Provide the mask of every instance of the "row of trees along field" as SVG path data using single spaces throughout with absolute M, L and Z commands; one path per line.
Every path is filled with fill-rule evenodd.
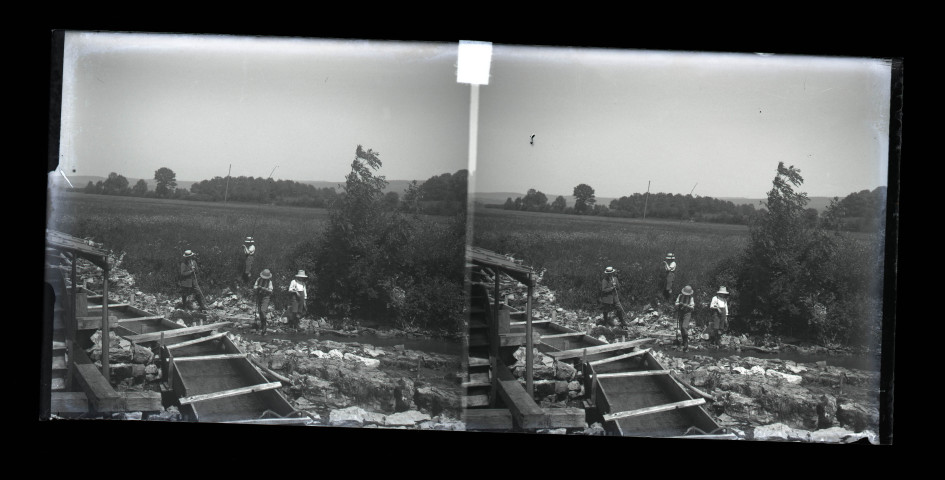
M 203 201 L 225 201 L 320 208 L 327 208 L 346 192 L 338 192 L 332 187 L 317 188 L 312 185 L 289 180 L 277 180 L 259 177 L 219 177 L 194 183 L 189 190 L 185 188 L 176 188 L 176 175 L 171 169 L 164 167 L 155 172 L 156 190 L 150 191 L 146 181 L 142 178 L 131 188 L 126 177 L 113 172 L 104 180 L 93 184 L 91 180 L 81 192 L 95 194 L 169 198 Z M 381 204 L 387 210 L 401 210 L 407 212 L 440 215 L 453 215 L 466 208 L 468 170 L 462 169 L 453 174 L 447 173 L 432 176 L 421 183 L 413 181 L 404 192 L 403 199 L 398 192 L 390 191 L 382 195 Z
M 529 189 L 525 197 L 508 198 L 503 205 L 487 205 L 487 208 L 499 208 L 510 210 L 630 218 L 654 218 L 688 220 L 711 223 L 748 224 L 759 211 L 753 204 L 739 204 L 710 197 L 665 193 L 643 194 L 637 193 L 612 200 L 608 206 L 597 204 L 593 188 L 586 184 L 580 184 L 574 188 L 575 205 L 571 208 L 564 197 L 558 196 L 550 203 L 544 193 L 535 189 Z M 886 187 L 878 187 L 872 191 L 866 190 L 852 193 L 842 199 L 836 197 L 821 216 L 816 208 L 804 208 L 801 212 L 801 220 L 809 227 L 822 226 L 838 230 L 868 232 L 882 230 L 885 221 Z
M 571 208 L 564 197 L 558 196 L 551 203 L 543 192 L 531 188 L 524 197 L 517 197 L 514 201 L 510 196 L 502 206 L 493 205 L 489 207 L 513 210 L 631 218 L 645 217 L 672 219 L 689 219 L 706 222 L 746 224 L 756 212 L 754 205 L 736 205 L 729 201 L 720 200 L 709 197 L 694 197 L 690 195 L 659 193 L 645 195 L 637 193 L 612 200 L 608 206 L 597 204 L 593 188 L 586 184 L 580 184 L 574 188 L 575 205 Z

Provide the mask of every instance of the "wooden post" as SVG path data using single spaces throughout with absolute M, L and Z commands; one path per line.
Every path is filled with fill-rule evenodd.
M 102 373 L 106 380 L 110 382 L 109 361 L 110 330 L 108 320 L 108 279 L 107 256 L 105 259 L 106 265 L 103 270 L 103 274 L 102 319 L 102 368 Z
M 526 311 L 526 346 L 527 350 L 526 355 L 526 390 L 532 399 L 534 394 L 533 385 L 533 363 L 532 312 L 532 301 L 533 285 L 531 272 L 528 276 Z
M 71 285 L 72 283 L 71 307 L 70 311 L 66 313 L 66 339 L 65 337 L 67 359 L 66 360 L 67 372 L 65 382 L 66 391 L 71 391 L 72 387 L 73 368 L 74 360 L 74 347 L 73 343 L 76 335 L 76 321 L 78 288 L 77 281 L 77 255 L 73 251 L 71 266 Z

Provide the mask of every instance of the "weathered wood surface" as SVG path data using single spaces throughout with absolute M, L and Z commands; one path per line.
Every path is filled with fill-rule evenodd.
M 81 387 L 86 394 L 89 401 L 95 411 L 102 412 L 113 412 L 122 411 L 121 400 L 120 394 L 116 392 L 101 372 L 93 363 L 75 365 L 75 375 L 78 382 Z
M 220 333 L 217 333 L 191 340 L 181 342 L 169 345 L 165 348 L 173 349 L 196 344 L 214 340 L 226 335 L 225 331 Z
M 650 351 L 649 349 L 643 349 L 641 350 L 637 350 L 629 353 L 618 355 L 609 358 L 588 362 L 593 366 L 614 362 L 643 355 Z
M 87 395 L 83 392 L 59 392 L 53 391 L 51 394 L 50 412 L 55 414 L 66 413 L 84 413 L 88 412 L 90 407 Z
M 596 379 L 617 378 L 649 376 L 662 375 L 667 375 L 672 372 L 668 370 L 649 370 L 645 371 L 621 372 L 596 374 Z
M 265 425 L 300 425 L 304 426 L 313 425 L 318 425 L 315 421 L 309 417 L 293 417 L 289 418 L 267 418 L 259 419 L 241 420 L 225 421 L 219 423 L 238 424 Z
M 187 327 L 143 334 L 126 337 L 126 339 L 138 344 L 159 340 L 162 338 L 169 338 L 202 332 L 210 331 L 227 326 L 232 324 L 232 322 L 219 322 L 205 325 Z
M 654 341 L 654 338 L 645 338 L 631 341 L 600 345 L 589 347 L 585 347 L 555 352 L 549 352 L 548 355 L 558 360 L 578 358 L 585 354 L 589 355 L 599 353 L 634 348 L 640 345 Z
M 530 429 L 543 428 L 543 424 L 544 410 L 535 403 L 533 398 L 531 398 L 520 383 L 516 380 L 500 380 L 498 383 L 498 394 L 510 411 L 516 424 L 523 429 Z
M 468 409 L 463 411 L 463 419 L 467 430 L 512 430 L 514 425 L 511 412 L 507 409 Z
M 282 385 L 279 381 L 270 383 L 255 385 L 205 394 L 201 394 L 180 398 L 178 402 L 182 405 L 203 401 L 253 393 L 272 389 L 281 388 Z
M 713 402 L 715 401 L 715 397 L 704 392 L 693 386 L 679 377 L 675 373 L 671 373 L 671 377 L 679 384 L 688 389 L 692 392 L 704 398 L 709 401 Z
M 262 371 L 263 374 L 268 376 L 287 385 L 292 385 L 291 379 L 277 373 L 265 366 L 260 363 L 254 358 L 252 356 L 248 356 L 248 358 L 252 364 Z
M 101 329 L 102 325 L 102 318 L 101 314 L 96 316 L 92 316 L 76 317 L 76 326 L 77 330 L 94 330 Z M 108 320 L 109 328 L 112 329 L 116 326 L 117 320 L 117 316 L 108 315 Z
M 246 358 L 247 354 L 245 353 L 238 353 L 236 354 L 226 354 L 210 355 L 206 355 L 187 357 L 175 357 L 174 361 L 178 363 L 182 362 L 197 361 L 224 360 Z
M 638 409 L 634 410 L 614 413 L 604 415 L 603 418 L 606 421 L 611 421 L 634 416 L 643 415 L 667 411 L 682 408 L 692 407 L 705 404 L 705 399 L 700 398 L 698 399 L 688 400 Z
M 572 407 L 564 408 L 543 408 L 544 417 L 541 423 L 543 428 L 582 428 L 586 427 L 586 415 L 584 409 Z
M 484 394 L 478 395 L 466 395 L 461 398 L 461 403 L 463 408 L 484 407 L 489 405 L 489 399 L 488 395 Z

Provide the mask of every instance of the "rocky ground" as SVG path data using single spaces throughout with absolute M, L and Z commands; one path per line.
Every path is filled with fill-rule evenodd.
M 719 424 L 745 439 L 836 443 L 858 441 L 878 443 L 879 407 L 879 371 L 848 368 L 832 365 L 851 356 L 869 354 L 836 347 L 784 344 L 773 338 L 750 338 L 745 335 L 724 335 L 720 347 L 708 345 L 706 332 L 700 327 L 692 328 L 689 352 L 683 352 L 677 342 L 676 323 L 668 306 L 650 305 L 629 314 L 627 327 L 603 326 L 600 313 L 566 310 L 556 305 L 554 292 L 540 285 L 533 291 L 533 319 L 550 320 L 609 342 L 642 338 L 656 339 L 649 346 L 663 366 L 673 371 L 677 377 L 713 397 L 706 409 Z M 580 406 L 584 397 L 582 373 L 564 362 L 558 363 L 534 350 L 534 373 L 536 398 L 544 406 Z M 515 308 L 524 310 L 526 287 L 518 284 L 506 301 Z M 524 347 L 515 353 L 518 360 L 512 371 L 521 378 L 524 374 Z M 776 358 L 787 354 L 796 358 L 810 357 L 820 359 L 808 362 Z M 586 430 L 574 433 L 593 433 Z
M 780 343 L 775 339 L 725 335 L 721 347 L 708 346 L 699 327 L 694 327 L 689 352 L 682 352 L 676 344 L 675 322 L 669 310 L 655 304 L 630 313 L 628 327 L 602 326 L 598 312 L 570 311 L 557 306 L 553 292 L 540 284 L 534 291 L 533 318 L 551 320 L 610 342 L 640 338 L 655 338 L 651 346 L 657 359 L 684 381 L 712 397 L 706 409 L 719 423 L 743 439 L 838 443 L 856 441 L 877 443 L 879 371 L 835 367 L 833 359 L 854 353 L 844 349 Z M 324 319 L 304 319 L 298 331 L 286 329 L 283 312 L 273 311 L 269 337 L 253 335 L 254 305 L 238 293 L 226 292 L 209 300 L 206 322 L 229 321 L 235 324 L 226 328 L 232 340 L 256 362 L 286 379 L 281 391 L 295 408 L 307 412 L 319 425 L 451 430 L 464 430 L 459 399 L 462 376 L 458 356 L 409 350 L 400 345 L 379 348 L 364 338 L 419 337 L 425 332 L 383 331 L 351 324 L 340 330 L 331 329 Z M 543 407 L 582 406 L 585 395 L 580 371 L 565 362 L 558 363 L 536 351 L 534 372 L 536 399 Z M 159 374 L 154 363 L 153 353 L 112 336 L 111 357 L 118 389 L 157 389 Z M 180 299 L 137 291 L 132 276 L 120 268 L 120 257 L 110 277 L 110 297 L 187 325 L 204 320 L 178 308 Z M 159 413 L 124 414 L 120 417 L 154 420 L 180 420 L 180 413 L 172 406 Z M 513 285 L 508 304 L 524 309 L 526 291 L 523 285 Z M 605 434 L 601 425 L 595 423 L 577 431 L 547 430 L 542 433 Z M 788 351 L 796 356 L 821 355 L 828 359 L 808 362 L 779 359 L 778 355 Z M 513 373 L 524 376 L 524 349 L 518 350 Z M 322 331 L 353 338 L 342 342 L 318 338 Z M 89 353 L 95 361 L 101 353 L 100 333 Z M 289 333 L 292 338 L 276 338 L 282 333 Z

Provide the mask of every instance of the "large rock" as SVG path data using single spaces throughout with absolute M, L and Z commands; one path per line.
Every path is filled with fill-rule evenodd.
M 432 386 L 423 386 L 416 389 L 414 396 L 414 402 L 417 408 L 431 412 L 432 415 L 437 415 L 446 414 L 459 416 L 461 409 L 461 403 L 458 393 Z
M 353 406 L 344 409 L 332 410 L 329 415 L 329 425 L 339 427 L 360 427 L 364 425 L 364 417 L 367 412 L 363 409 L 357 406 Z
M 431 416 L 427 414 L 414 410 L 401 412 L 387 415 L 384 424 L 386 426 L 392 427 L 397 426 L 407 426 L 411 427 L 416 425 L 418 423 L 431 420 Z
M 879 420 L 879 412 L 877 408 L 864 406 L 848 400 L 838 401 L 837 408 L 836 419 L 840 425 L 854 430 L 858 432 L 867 429 L 874 429 L 878 428 Z
M 759 426 L 754 429 L 753 436 L 754 440 L 767 441 L 801 441 L 805 442 L 809 441 L 811 432 L 806 430 L 796 429 L 781 423 Z
M 572 366 L 568 363 L 564 362 L 555 362 L 555 378 L 558 380 L 563 380 L 570 381 L 574 379 L 577 374 L 577 370 Z
M 367 367 L 372 368 L 376 368 L 380 365 L 380 361 L 376 359 L 363 357 L 349 353 L 345 353 L 343 356 L 344 360 L 350 361 L 357 362 Z

